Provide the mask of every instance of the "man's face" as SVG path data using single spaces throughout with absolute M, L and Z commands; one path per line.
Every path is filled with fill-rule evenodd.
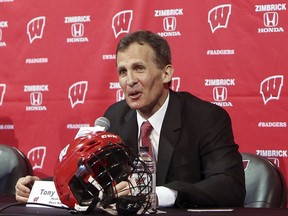
M 152 48 L 146 44 L 145 45 L 141 45 L 137 43 L 132 43 L 125 51 L 117 53 L 117 69 L 119 77 L 119 81 L 120 85 L 124 92 L 126 101 L 131 108 L 139 111 L 144 118 L 148 118 L 156 112 L 163 104 L 168 94 L 168 88 L 163 85 L 167 83 L 171 80 L 172 73 L 169 74 L 169 70 L 173 67 L 168 65 L 168 73 L 167 70 L 167 66 L 163 69 L 159 69 L 156 64 L 154 60 L 155 56 L 154 52 Z

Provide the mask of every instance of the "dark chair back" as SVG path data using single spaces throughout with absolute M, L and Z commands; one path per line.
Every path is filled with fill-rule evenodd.
M 260 208 L 287 208 L 287 189 L 285 179 L 280 171 L 277 166 L 267 159 L 263 157 L 256 155 L 248 153 L 242 153 L 242 157 L 245 171 L 246 191 L 246 195 L 244 205 L 245 207 Z
M 11 194 L 15 194 L 15 185 L 18 179 L 23 176 L 29 175 L 33 175 L 33 170 L 29 161 L 27 157 L 19 150 L 17 148 L 1 144 L 0 145 L 0 194 L 5 194 L 9 195 Z

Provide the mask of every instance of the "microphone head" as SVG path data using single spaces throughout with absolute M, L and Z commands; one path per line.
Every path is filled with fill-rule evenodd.
M 103 130 L 106 131 L 110 128 L 110 121 L 105 117 L 100 117 L 96 119 L 94 125 L 95 127 L 98 126 L 106 128 Z

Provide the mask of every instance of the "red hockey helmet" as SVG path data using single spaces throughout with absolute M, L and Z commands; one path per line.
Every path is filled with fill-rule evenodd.
M 87 211 L 93 208 L 102 200 L 108 197 L 113 197 L 115 192 L 113 187 L 119 182 L 127 180 L 132 171 L 133 162 L 136 157 L 132 153 L 122 141 L 120 137 L 108 132 L 100 132 L 77 138 L 70 144 L 65 147 L 60 154 L 59 158 L 59 162 L 56 166 L 54 172 L 54 178 L 55 186 L 61 202 L 70 208 L 79 211 Z

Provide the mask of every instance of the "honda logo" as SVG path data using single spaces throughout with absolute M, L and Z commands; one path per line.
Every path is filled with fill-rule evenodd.
M 84 24 L 82 23 L 75 23 L 71 25 L 71 33 L 73 37 L 82 37 L 84 34 Z
M 31 92 L 30 95 L 30 101 L 31 105 L 36 106 L 38 106 L 42 104 L 42 93 L 40 92 Z
M 263 14 L 264 25 L 267 27 L 274 27 L 278 25 L 278 13 L 276 12 L 267 12 Z
M 163 27 L 165 31 L 175 31 L 176 27 L 176 18 L 174 17 L 165 17 L 163 20 Z
M 230 15 L 231 15 L 231 4 L 223 4 L 225 5 L 220 5 L 210 10 L 208 14 L 208 22 L 210 25 L 210 27 L 213 34 L 218 28 L 227 28 L 228 23 Z
M 213 97 L 215 101 L 226 101 L 227 97 L 227 88 L 225 87 L 214 87 L 213 90 Z
M 133 11 L 131 10 L 126 10 L 118 13 L 113 17 L 112 22 L 112 28 L 114 32 L 115 38 L 117 38 L 120 34 L 124 33 L 128 33 L 130 31 L 130 27 L 132 20 L 133 15 Z

